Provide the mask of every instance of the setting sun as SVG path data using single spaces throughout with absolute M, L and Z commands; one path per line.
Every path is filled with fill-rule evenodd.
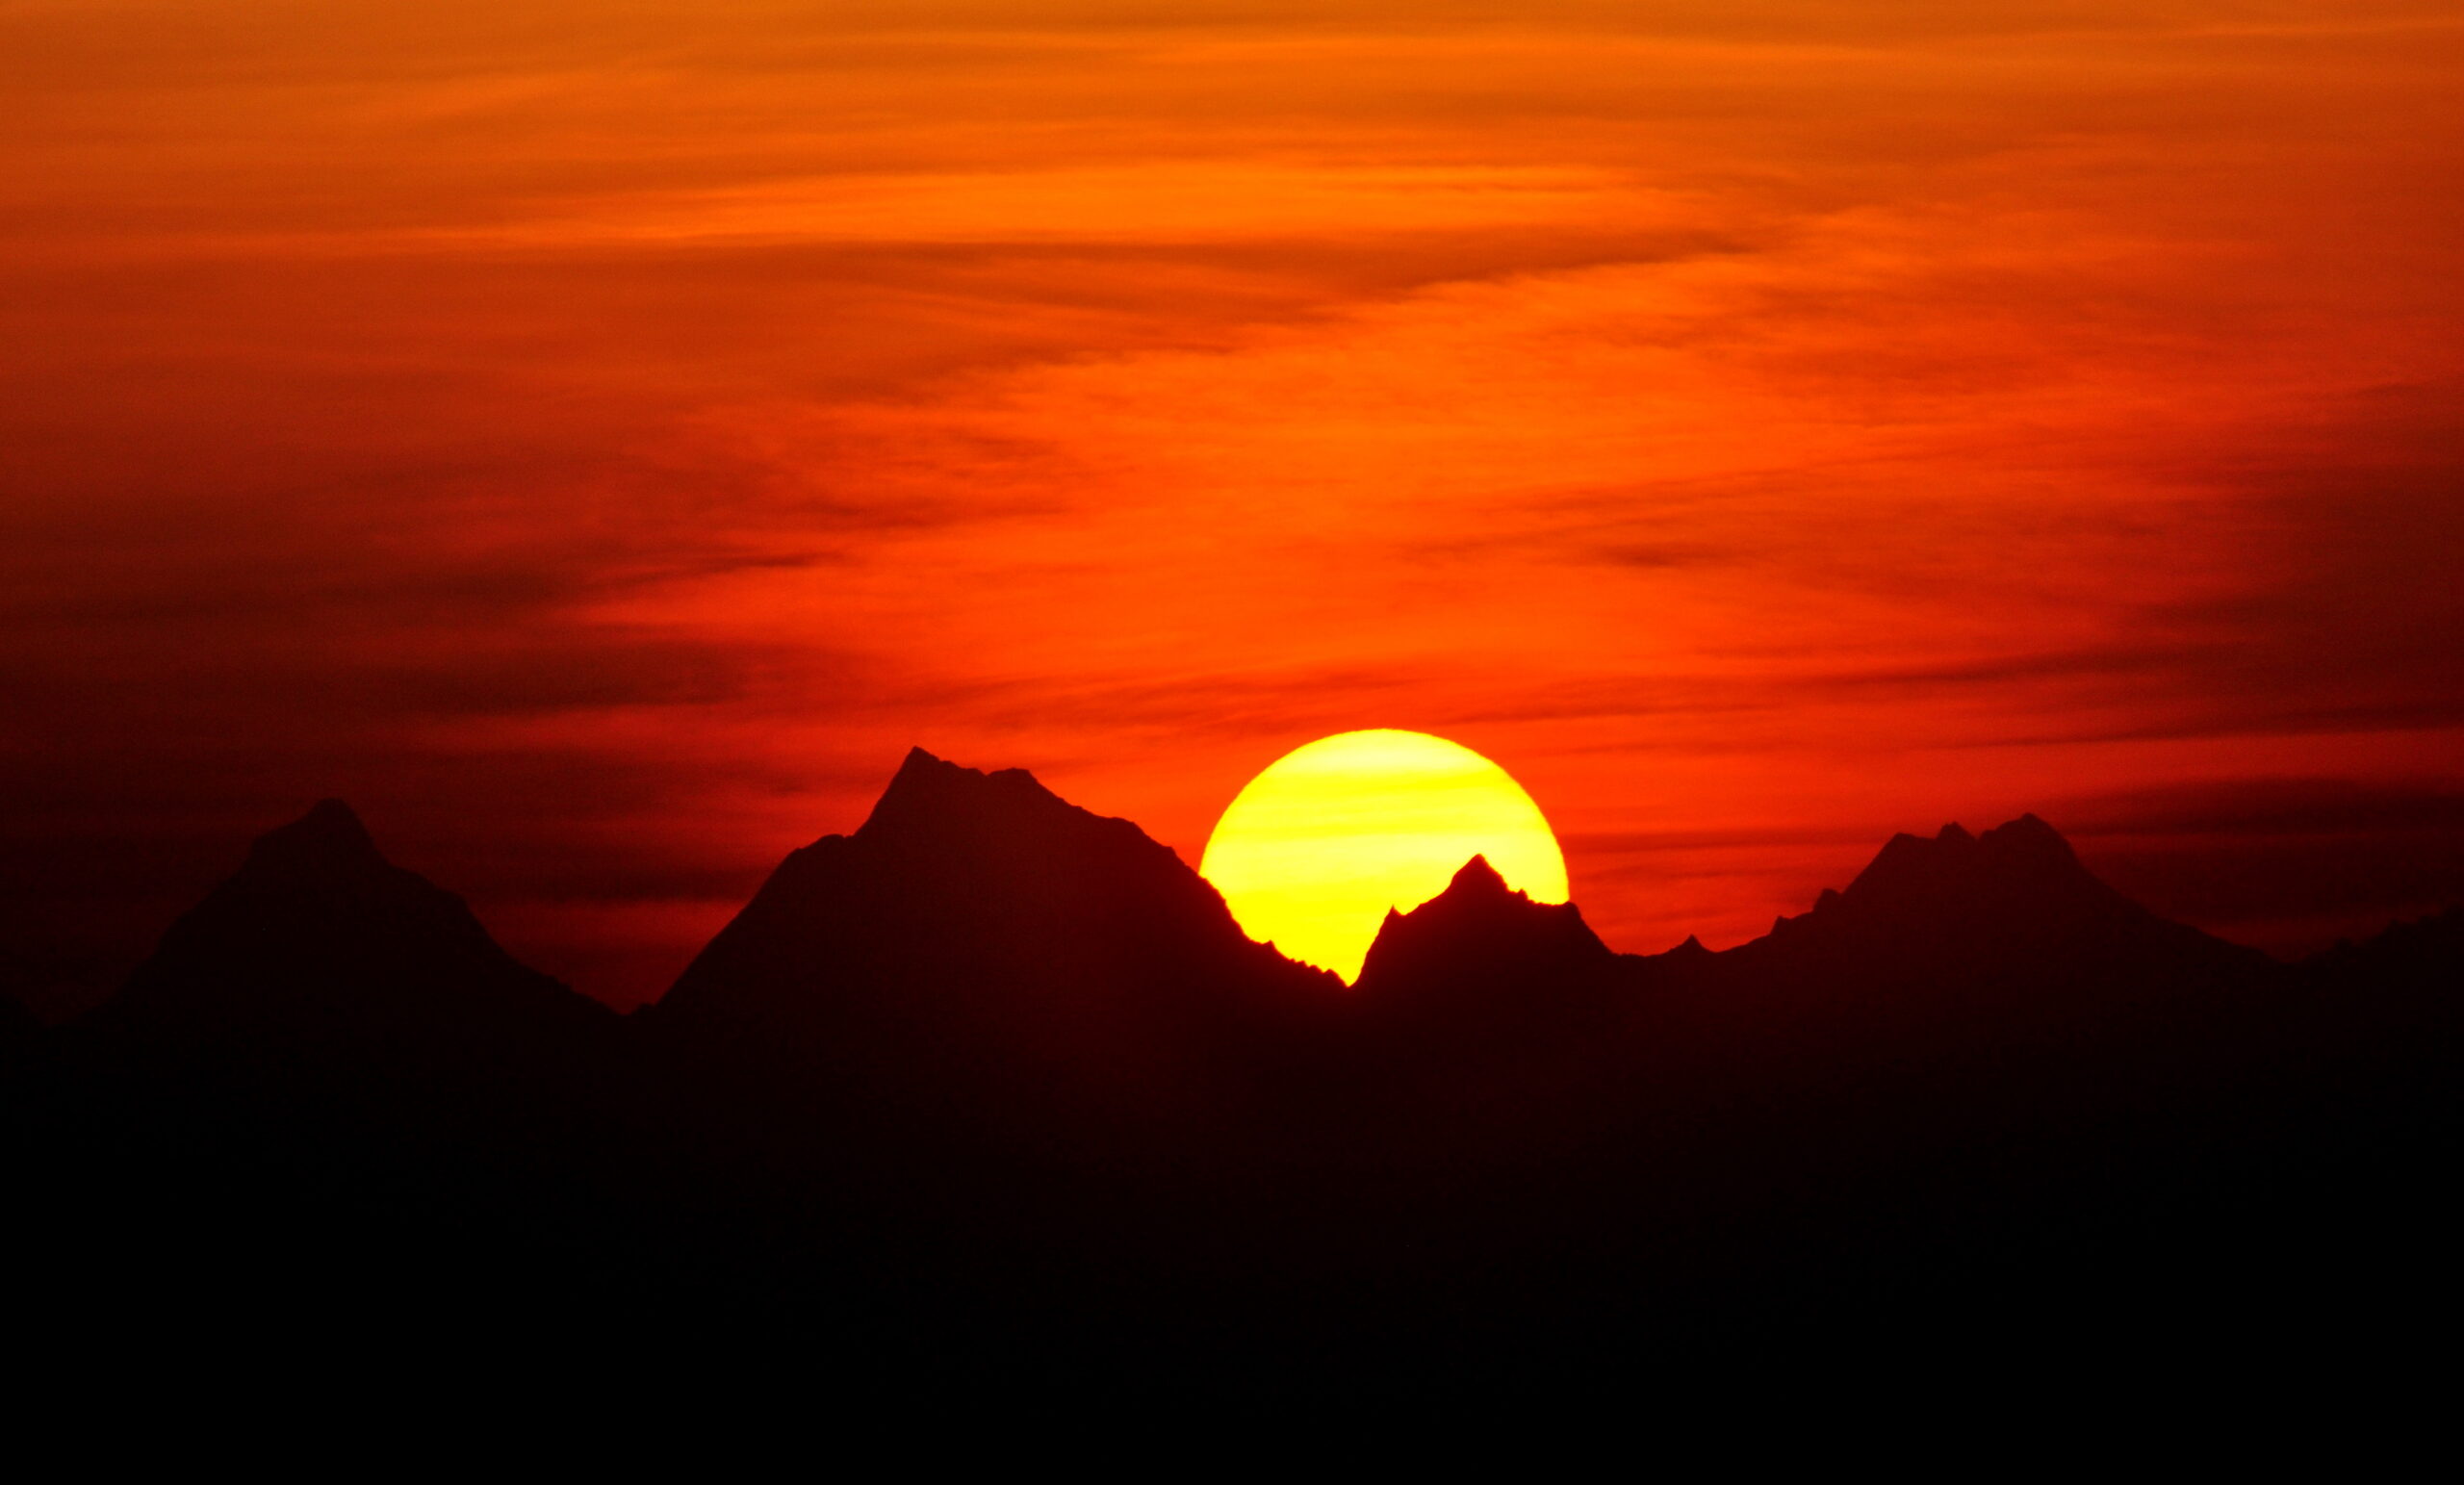
M 1253 779 L 1223 812 L 1206 847 L 1200 871 L 1222 894 L 1245 933 L 1273 942 L 1285 954 L 1354 980 L 1388 909 L 1409 909 L 1438 894 L 1471 856 L 1483 855 L 1510 885 L 1544 903 L 1566 901 L 1567 870 L 1552 830 L 1527 793 L 1498 764 L 1457 744 L 1424 733 L 1378 729 L 1321 738 L 1284 755 Z

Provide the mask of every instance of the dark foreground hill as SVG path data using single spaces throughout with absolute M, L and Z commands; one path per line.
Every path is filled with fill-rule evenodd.
M 1018 771 L 984 775 L 915 753 L 860 830 L 795 852 L 655 1009 L 620 1022 L 505 957 L 456 899 L 389 863 L 337 805 L 269 835 L 101 1013 L 60 1034 L 6 1028 L 7 1109 L 23 1211 L 20 1267 L 84 1318 L 141 1327 L 242 1294 L 253 1324 L 334 1320 L 360 1340 L 446 1324 L 463 1336 L 576 1335 L 647 1354 L 687 1333 L 697 1356 L 791 1333 L 796 1377 L 861 1391 L 1193 1388 L 1332 1396 L 1458 1389 L 1621 1390 L 1704 1358 L 1923 1349 L 2018 1373 L 2159 1345 L 2203 1369 L 2277 1368 L 2390 1345 L 2452 1306 L 2444 1278 L 2456 1228 L 2440 1198 L 2455 1157 L 2463 932 L 2456 913 L 2291 968 L 2157 917 L 2099 883 L 2042 821 L 1892 840 L 1854 883 L 1740 949 L 1617 956 L 1567 907 L 1531 904 L 1475 859 L 1438 899 L 1389 919 L 1353 989 L 1245 939 L 1209 885 L 1132 825 L 1077 810 Z

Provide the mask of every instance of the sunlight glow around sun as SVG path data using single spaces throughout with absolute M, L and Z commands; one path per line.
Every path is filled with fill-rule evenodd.
M 1484 855 L 1507 883 L 1540 902 L 1560 903 L 1568 898 L 1568 878 L 1559 846 L 1535 803 L 1502 767 L 1469 749 L 1430 734 L 1378 729 L 1343 733 L 1313 741 L 1275 761 L 1252 780 L 1226 808 L 1208 842 L 1199 870 L 1221 893 L 1246 935 L 1272 941 L 1284 954 L 1355 980 L 1388 909 L 1409 909 L 1437 895 L 1473 855 Z

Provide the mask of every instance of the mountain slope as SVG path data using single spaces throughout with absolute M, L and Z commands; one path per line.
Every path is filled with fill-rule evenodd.
M 2095 879 L 2055 829 L 2030 813 L 1975 836 L 1953 823 L 1930 839 L 1903 833 L 1892 838 L 1844 891 L 1825 891 L 1809 913 L 1778 920 L 1769 935 L 1722 956 L 1734 971 L 1825 979 L 1837 984 L 1976 988 L 2076 982 L 2083 976 L 2228 978 L 2265 969 L 2266 956 L 2162 918 Z
M 2155 917 L 2101 886 L 2040 822 L 1891 841 L 1854 883 L 1744 949 L 1613 956 L 1570 908 L 1532 904 L 1475 860 L 1433 901 L 1389 919 L 1353 992 L 1245 940 L 1204 883 L 1136 827 L 1073 808 L 1018 772 L 983 775 L 915 754 L 861 830 L 796 852 L 663 1002 L 609 1038 L 565 1037 L 566 993 L 508 960 L 451 897 L 387 864 L 339 806 L 282 830 L 176 929 L 109 1017 L 183 1055 L 223 1057 L 206 1078 L 164 1058 L 54 1060 L 0 1088 L 34 1166 L 17 1185 L 42 1249 L 25 1267 L 115 1335 L 193 1293 L 235 1296 L 234 1324 L 329 1313 L 389 1347 L 402 1319 L 448 1315 L 453 1343 L 499 1335 L 545 1294 L 615 1327 L 645 1355 L 771 1354 L 786 1333 L 816 1396 L 888 1382 L 942 1403 L 974 1386 L 1228 1396 L 1265 1383 L 1303 1396 L 1644 1395 L 1665 1368 L 1799 1355 L 1872 1370 L 1913 1343 L 2002 1384 L 2100 1365 L 2118 1339 L 2175 1373 L 2242 1360 L 2298 1375 L 2319 1357 L 2398 1355 L 2437 1322 L 2455 1230 L 2440 1197 L 2455 1145 L 2464 920 L 2451 914 L 2289 970 Z M 471 1077 L 475 1051 L 578 1043 L 611 1055 L 503 1057 L 507 1077 Z M 645 1345 L 663 1310 L 681 1339 Z
M 88 1019 L 93 1029 L 114 1036 L 198 1049 L 218 1042 L 342 1051 L 459 1047 L 492 1053 L 502 1038 L 552 1037 L 611 1022 L 603 1008 L 506 955 L 459 897 L 387 860 L 347 805 L 330 799 L 254 842 L 242 867 L 177 921 L 116 996 Z
M 891 1079 L 924 1071 L 1034 1082 L 1066 1067 L 1081 1076 L 1156 1079 L 1168 1063 L 1220 1060 L 1282 1016 L 1307 1015 L 1341 987 L 1331 976 L 1295 964 L 1244 935 L 1218 893 L 1171 852 L 1124 820 L 1100 817 L 1059 799 L 1021 769 L 984 774 L 915 750 L 910 754 L 863 826 L 793 852 L 643 1019 L 663 1036 L 791 1047 L 852 1075 Z
M 1618 958 L 1592 932 L 1574 904 L 1539 904 L 1508 886 L 1483 856 L 1476 856 L 1458 871 L 1443 893 L 1405 913 L 1391 909 L 1367 956 L 1356 988 L 1362 994 L 1378 998 L 1469 993 L 1478 986 L 1491 997 L 1513 996 L 1522 982 L 1561 982 L 1611 973 Z

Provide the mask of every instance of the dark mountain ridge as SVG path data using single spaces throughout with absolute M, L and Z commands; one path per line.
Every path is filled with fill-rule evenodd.
M 1612 974 L 1618 958 L 1588 926 L 1576 904 L 1540 904 L 1510 888 L 1483 856 L 1475 856 L 1457 872 L 1442 894 L 1407 910 L 1390 909 L 1355 985 L 1359 993 L 1372 997 L 1466 993 L 1476 986 L 1488 986 L 1487 999 L 1516 999 L 1515 981 L 1599 982 Z
M 360 1326 L 395 1322 L 489 1292 L 505 1303 L 532 1282 L 552 1288 L 591 1202 L 575 1193 L 611 1188 L 607 1151 L 645 1143 L 622 1062 L 621 1017 L 506 954 L 459 897 L 386 858 L 349 807 L 329 799 L 256 840 L 236 871 L 177 920 L 111 1001 L 45 1037 L 39 1061 L 8 1089 L 21 1178 L 44 1216 L 23 1261 L 89 1311 L 150 1325 L 242 1293 L 263 1310 L 219 1323 L 293 1323 L 333 1310 Z
M 654 1008 L 622 1021 L 504 955 L 459 899 L 387 861 L 347 808 L 330 801 L 259 841 L 239 872 L 177 923 L 116 1002 L 64 1034 L 4 1027 L 9 1105 L 39 1207 L 82 1214 L 44 1261 L 118 1285 L 246 1277 L 258 1295 L 383 1294 L 416 1272 L 422 1304 L 520 1307 L 540 1298 L 825 1317 L 832 1356 L 868 1370 L 884 1355 L 1071 1356 L 1113 1376 L 1198 1362 L 1335 1395 L 1372 1375 L 1403 1390 L 1521 1367 L 1618 1377 L 1637 1336 L 1789 1335 L 2029 1315 L 2022 1331 L 2195 1302 L 2222 1337 L 2247 1287 L 2333 1254 L 2341 1282 L 2422 1283 L 2451 1227 L 2419 1204 L 2454 1147 L 2464 912 L 2289 968 L 2152 914 L 2099 883 L 2043 821 L 1894 838 L 1850 884 L 1735 950 L 1615 955 L 1569 905 L 1535 905 L 1476 858 L 1430 902 L 1389 915 L 1353 988 L 1245 938 L 1212 886 L 1137 827 L 1067 805 L 1019 770 L 982 774 L 915 751 L 860 829 L 794 851 Z M 203 1210 L 230 1236 L 174 1271 L 142 1240 Z M 2352 1213 L 2380 1225 L 2365 1255 L 2340 1225 Z M 274 1233 L 334 1233 L 311 1259 Z
M 2078 975 L 2099 966 L 2162 966 L 2178 971 L 2253 971 L 2264 967 L 2265 956 L 2161 917 L 2111 888 L 2088 871 L 2060 833 L 2032 813 L 1975 835 L 1951 823 L 1931 838 L 1896 834 L 1843 891 L 1824 891 L 1810 912 L 1777 920 L 1770 935 L 1737 951 L 1778 964 L 1813 960 L 1865 959 L 1876 972 L 1960 974 L 1986 970 L 2014 981 Z
M 1127 821 L 1093 815 L 1054 796 L 1021 769 L 987 774 L 950 764 L 919 749 L 911 751 L 868 818 L 853 834 L 827 836 L 789 855 L 743 911 L 717 935 L 649 1014 L 675 1028 L 737 1024 L 774 1031 L 826 1024 L 861 986 L 888 981 L 945 983 L 960 977 L 1066 995 L 1071 983 L 1105 987 L 1126 976 L 1190 985 L 1193 995 L 1239 984 L 1268 995 L 1324 989 L 1328 977 L 1300 968 L 1243 935 L 1218 893 L 1173 854 Z
M 1459 1163 L 1475 1150 L 1495 1149 L 1506 1159 L 1544 1123 L 1586 1120 L 1601 1112 L 1601 1084 L 1624 1077 L 1627 1060 L 1600 1053 L 1625 1041 L 1639 1010 L 1631 958 L 1617 955 L 1599 939 L 1574 904 L 1541 904 L 1508 887 L 1485 858 L 1475 856 L 1439 895 L 1407 910 L 1389 910 L 1348 1000 L 1349 1046 L 1334 1076 L 1344 1088 L 1371 1090 L 1386 1117 L 1422 1132 L 1421 1142 L 1449 1150 L 1437 1163 Z
M 1148 1117 L 1225 1093 L 1217 1075 L 1331 1011 L 1341 982 L 1246 938 L 1211 883 L 1128 821 L 1098 816 L 1057 798 L 1021 769 L 982 774 L 913 749 L 862 826 L 792 852 L 660 1001 L 637 1015 L 645 1034 L 711 1056 L 747 1056 L 802 1069 L 808 1090 L 941 1107 L 1083 1106 L 1089 1117 L 1118 1125 L 1128 1098 Z
M 577 1033 L 610 1018 L 600 1004 L 518 962 L 494 940 L 462 899 L 385 858 L 356 815 L 341 801 L 327 800 L 254 842 L 240 869 L 169 928 L 156 951 L 87 1023 L 97 1032 L 156 1044 L 244 1042 L 343 1054 L 428 1045 L 476 1051 L 507 1037 L 532 1038 Z

